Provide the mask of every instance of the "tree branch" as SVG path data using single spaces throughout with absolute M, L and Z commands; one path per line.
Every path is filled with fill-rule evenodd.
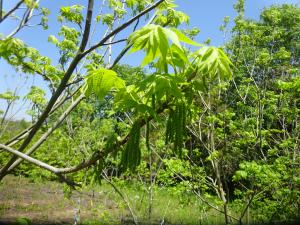
M 18 27 L 7 36 L 6 38 L 8 38 L 12 37 L 24 27 L 31 18 L 34 10 L 34 7 L 30 8 L 31 7 L 28 7 L 24 14 L 22 19 Z M 39 1 L 40 0 L 36 0 L 35 3 L 38 3 Z
M 12 148 L 2 144 L 0 144 L 0 148 L 3 150 L 4 150 L 33 164 L 39 167 L 49 171 L 57 175 L 58 174 L 62 174 L 73 173 L 78 171 L 84 168 L 86 168 L 93 164 L 100 158 L 101 154 L 98 152 L 93 155 L 90 160 L 86 161 L 84 161 L 81 163 L 75 166 L 66 168 L 58 168 L 50 165 L 46 163 L 36 159 L 23 153 L 16 150 Z
M 94 0 L 89 0 L 88 5 L 86 21 L 85 23 L 85 27 L 81 44 L 79 50 L 81 52 L 83 52 L 87 44 L 89 37 L 91 24 L 92 16 L 93 12 Z
M 150 11 L 155 8 L 165 0 L 160 0 L 143 11 L 114 30 L 109 34 L 104 37 L 98 44 L 93 46 L 85 52 L 78 52 L 74 58 L 65 74 L 65 75 L 62 79 L 60 84 L 56 91 L 52 96 L 49 102 L 44 111 L 34 126 L 33 126 L 28 135 L 19 148 L 17 152 L 22 152 L 28 145 L 36 133 L 42 125 L 47 118 L 53 106 L 60 95 L 64 90 L 69 79 L 76 67 L 82 58 L 95 49 L 100 46 L 104 44 L 108 39 L 127 27 L 136 20 Z M 67 169 L 65 172 L 68 173 L 75 172 L 81 169 L 88 167 L 92 165 L 98 161 L 97 154 L 86 162 L 75 167 Z M 14 155 L 11 159 L 0 171 L 0 180 L 6 175 L 8 170 L 13 163 L 17 160 L 18 156 Z M 112 68 L 123 56 L 128 50 L 132 46 L 127 46 L 119 55 L 114 62 L 109 68 Z M 93 4 L 93 0 L 89 0 L 89 4 L 87 16 L 88 15 L 87 21 L 91 21 L 92 13 L 91 9 L 90 4 Z M 84 33 L 80 49 L 82 50 L 86 45 L 88 36 Z M 126 138 L 118 144 L 125 144 L 128 137 L 124 137 Z M 86 22 L 86 26 L 91 26 L 90 22 Z M 84 31 L 89 33 L 89 28 Z
M 60 171 L 61 169 L 54 167 L 39 160 L 35 159 L 20 152 L 15 150 L 14 149 L 2 144 L 0 144 L 0 148 L 21 158 L 33 164 L 49 171 L 57 175 L 60 179 L 61 180 L 71 186 L 75 189 L 75 186 L 80 186 L 80 185 L 68 179 L 60 173 Z
M 24 154 L 28 155 L 32 154 L 37 148 L 41 146 L 44 141 L 53 133 L 53 131 L 57 129 L 64 120 L 70 113 L 81 101 L 85 96 L 82 93 L 64 112 L 53 125 L 53 126 L 46 131 L 39 139 L 39 140 L 34 143 L 34 145 Z M 11 165 L 7 171 L 7 174 L 22 162 L 22 159 L 19 158 Z
M 5 143 L 5 145 L 11 147 L 17 143 L 21 140 L 22 140 L 27 136 L 30 131 L 35 125 L 36 124 L 33 124 L 15 136 Z M 74 96 L 80 89 L 80 87 L 78 87 L 74 92 L 67 96 L 66 96 L 54 105 L 54 106 L 50 112 L 49 115 L 53 114 L 56 110 L 68 100 Z
M 18 9 L 20 5 L 24 2 L 24 0 L 20 0 L 15 6 L 2 17 L 2 9 L 3 11 L 2 4 L 3 4 L 2 0 L 1 1 L 1 10 L 0 14 L 1 14 L 0 20 L 0 24 L 2 22 L 16 10 Z
M 0 147 L 1 149 L 11 153 L 35 165 L 47 170 L 56 174 L 58 170 L 54 167 L 43 162 L 26 155 L 27 154 L 22 153 L 7 146 L 2 144 L 0 144 Z
M 82 53 L 83 55 L 84 56 L 91 52 L 97 48 L 101 46 L 111 37 L 115 35 L 121 31 L 123 30 L 130 25 L 136 20 L 137 20 L 144 15 L 149 12 L 153 9 L 155 8 L 163 2 L 166 0 L 159 0 L 159 1 L 153 4 L 144 10 L 134 17 L 130 19 L 126 22 L 121 25 L 115 29 L 107 35 L 98 43 L 94 45 L 84 52 Z
M 123 42 L 128 40 L 126 39 L 121 39 L 119 40 L 107 43 L 105 43 L 101 46 L 116 44 L 117 43 Z
M 91 6 L 93 6 L 94 0 L 89 0 L 88 10 L 87 14 L 85 32 L 83 35 L 83 38 L 80 47 L 79 51 L 74 58 L 65 74 L 60 83 L 56 91 L 52 96 L 42 114 L 38 120 L 35 125 L 30 131 L 27 137 L 23 142 L 19 148 L 18 151 L 22 152 L 28 145 L 31 141 L 46 119 L 47 119 L 52 108 L 61 94 L 63 92 L 68 81 L 76 67 L 82 58 L 83 56 L 79 52 L 83 51 L 87 43 L 89 31 L 90 31 L 90 23 L 92 16 Z M 4 177 L 7 172 L 8 168 L 14 163 L 17 158 L 17 156 L 13 156 L 9 162 L 1 169 L 0 176 L 0 180 Z

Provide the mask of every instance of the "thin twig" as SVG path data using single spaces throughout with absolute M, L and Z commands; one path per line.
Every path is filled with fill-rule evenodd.
M 0 5 L 1 3 L 0 13 L 1 17 L 0 18 L 0 23 L 2 22 L 16 10 L 18 9 L 20 5 L 24 2 L 24 0 L 20 0 L 15 6 L 2 17 L 3 4 L 3 0 L 1 0 L 1 1 Z

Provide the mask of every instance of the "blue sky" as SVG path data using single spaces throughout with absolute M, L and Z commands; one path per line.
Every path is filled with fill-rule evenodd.
M 218 30 L 224 17 L 229 16 L 232 20 L 236 14 L 233 8 L 233 4 L 237 1 L 233 0 L 211 0 L 207 1 L 193 0 L 176 0 L 175 3 L 179 5 L 178 10 L 185 12 L 190 16 L 190 27 L 197 27 L 201 30 L 196 40 L 202 42 L 209 38 L 212 40 L 211 45 L 222 45 L 223 41 L 223 33 Z M 49 30 L 44 31 L 41 27 L 27 28 L 18 33 L 17 37 L 23 40 L 29 45 L 39 50 L 42 54 L 52 58 L 55 64 L 58 55 L 54 47 L 47 42 L 48 36 L 51 34 L 57 34 L 59 28 L 56 22 L 56 17 L 60 7 L 64 5 L 83 4 L 87 1 L 79 0 L 41 0 L 41 5 L 50 9 L 51 13 L 49 19 Z M 8 89 L 13 90 L 21 86 L 18 91 L 20 95 L 26 93 L 31 85 L 46 87 L 45 83 L 38 77 L 29 77 L 28 79 L 22 74 L 18 73 L 5 63 L 3 59 L 0 59 L 0 94 Z M 300 0 L 246 0 L 245 14 L 247 18 L 259 19 L 259 15 L 262 9 L 273 4 L 278 4 L 287 3 L 300 5 Z M 23 107 L 20 100 L 12 112 L 22 108 L 14 117 L 15 119 L 30 118 L 25 114 L 27 103 Z M 121 61 L 121 62 L 133 65 L 138 65 L 141 57 L 139 54 L 133 54 Z M 0 24 L 0 33 L 8 34 L 11 31 L 14 24 L 13 22 L 5 23 Z M 4 10 L 10 7 L 16 0 L 4 0 Z M 0 109 L 5 109 L 5 102 L 0 101 Z

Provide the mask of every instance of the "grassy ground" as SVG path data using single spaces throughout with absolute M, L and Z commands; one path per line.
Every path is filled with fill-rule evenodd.
M 16 222 L 20 225 L 26 225 L 26 221 L 32 224 L 74 224 L 74 218 L 79 208 L 80 210 L 80 222 L 87 225 L 102 224 L 130 224 L 131 216 L 125 202 L 115 191 L 109 184 L 104 183 L 100 186 L 84 188 L 80 191 L 73 192 L 69 197 L 64 191 L 63 185 L 55 182 L 33 182 L 29 179 L 11 176 L 7 176 L 0 186 L 0 222 Z M 221 224 L 223 217 L 215 212 L 210 214 L 205 213 L 205 209 L 195 197 L 191 196 L 183 199 L 164 190 L 156 190 L 154 194 L 152 216 L 151 222 L 149 222 L 148 215 L 148 194 L 139 187 L 132 185 L 131 186 L 119 184 L 116 186 L 119 187 L 128 202 L 138 221 L 147 221 L 147 224 L 151 223 L 156 224 Z
M 4 180 L 0 187 L 0 217 L 2 220 L 15 220 L 19 218 L 27 218 L 32 221 L 38 222 L 43 221 L 50 221 L 54 223 L 73 223 L 76 209 L 80 207 L 81 211 L 80 214 L 81 220 L 88 219 L 97 219 L 101 213 L 101 209 L 98 207 L 94 207 L 94 205 L 100 205 L 100 201 L 106 200 L 105 195 L 107 194 L 105 191 L 96 193 L 92 198 L 92 193 L 86 192 L 82 193 L 74 192 L 69 199 L 65 196 L 62 185 L 54 182 L 33 183 L 28 179 L 16 177 L 8 176 Z M 101 205 L 105 206 L 112 209 L 116 207 L 111 201 L 104 201 Z
M 110 184 L 106 183 L 92 187 L 91 186 L 83 188 L 79 191 L 75 191 L 70 195 L 62 184 L 55 182 L 44 181 L 34 182 L 30 179 L 21 177 L 7 176 L 0 185 L 0 225 L 50 225 L 54 224 L 61 225 L 67 225 L 74 224 L 76 215 L 80 215 L 80 224 L 87 225 L 116 225 L 133 224 L 131 215 L 128 206 Z M 176 193 L 176 190 L 168 190 L 158 188 L 154 190 L 152 216 L 150 221 L 148 217 L 148 198 L 147 187 L 119 182 L 114 184 L 121 192 L 132 210 L 140 225 L 210 225 L 219 225 L 224 224 L 223 215 L 203 205 L 194 195 L 186 193 L 185 195 Z M 300 224 L 296 222 L 288 224 L 293 225 Z M 75 214 L 79 209 L 80 213 Z

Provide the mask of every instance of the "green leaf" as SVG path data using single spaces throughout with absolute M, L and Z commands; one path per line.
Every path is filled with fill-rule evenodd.
M 58 39 L 53 35 L 50 35 L 48 38 L 48 42 L 52 43 L 56 45 L 60 44 L 59 43 Z
M 187 44 L 197 46 L 202 46 L 202 44 L 200 44 L 194 41 L 184 34 L 177 29 L 173 28 L 172 29 L 172 30 L 177 36 L 179 40 L 180 41 Z
M 169 39 L 173 44 L 173 46 L 176 46 L 178 51 L 178 49 L 183 50 L 180 52 L 184 52 L 182 47 L 180 41 L 185 43 L 199 46 L 199 44 L 193 41 L 179 31 L 175 29 L 171 29 L 162 27 L 157 25 L 150 24 L 131 34 L 129 38 L 129 44 L 132 44 L 132 47 L 129 53 L 132 53 L 137 51 L 142 50 L 146 52 L 145 58 L 143 59 L 142 66 L 144 66 L 148 64 L 154 60 L 158 58 L 164 64 L 166 64 L 166 58 L 168 54 L 171 50 L 171 46 L 169 43 Z
M 180 89 L 180 85 L 179 84 L 184 81 L 179 78 L 171 74 L 168 76 L 161 75 L 157 74 L 153 74 L 145 79 L 139 84 L 139 88 L 138 91 L 140 92 L 144 92 L 147 99 L 151 98 L 153 94 L 155 95 L 157 99 L 162 99 L 166 96 L 173 96 L 177 98 L 181 98 L 182 97 L 182 93 Z
M 201 76 L 209 77 L 212 79 L 216 79 L 218 75 L 222 80 L 231 79 L 232 75 L 232 71 L 230 67 L 233 66 L 231 62 L 224 52 L 220 49 L 215 47 L 203 47 L 195 53 L 194 54 L 195 59 L 194 60 L 195 68 L 197 71 Z
M 175 45 L 173 44 L 171 47 L 167 56 L 167 59 L 168 63 L 174 67 L 177 66 L 184 69 L 186 68 L 186 64 L 190 63 L 189 62 L 186 52 L 181 48 L 179 48 Z
M 46 104 L 46 100 L 45 96 L 46 94 L 44 90 L 36 86 L 32 86 L 29 93 L 25 96 L 25 100 L 26 99 L 30 100 L 33 104 L 37 105 L 42 106 Z
M 73 6 L 69 6 L 61 7 L 60 9 L 60 13 L 61 17 L 67 20 L 68 21 L 73 22 L 79 24 L 83 21 L 83 18 L 82 11 L 84 7 L 80 5 L 71 5 Z
M 13 101 L 18 99 L 19 97 L 15 95 L 12 91 L 7 91 L 3 93 L 0 93 L 0 99 L 3 99 L 9 101 Z
M 125 83 L 122 79 L 118 77 L 116 72 L 103 68 L 102 68 L 95 70 L 91 70 L 86 78 L 86 83 L 84 87 L 84 91 L 86 96 L 89 96 L 91 93 L 95 93 L 98 98 L 102 100 L 109 91 L 114 88 L 117 89 L 121 89 L 125 88 Z
M 180 45 L 179 39 L 175 32 L 174 33 L 171 29 L 163 28 L 163 30 L 162 30 L 165 34 L 165 36 L 169 38 L 173 43 L 174 44 L 178 47 L 181 48 L 181 43 Z
M 237 181 L 243 179 L 247 178 L 248 175 L 246 171 L 241 170 L 237 170 L 239 171 L 236 171 L 235 175 L 233 176 L 233 180 Z

